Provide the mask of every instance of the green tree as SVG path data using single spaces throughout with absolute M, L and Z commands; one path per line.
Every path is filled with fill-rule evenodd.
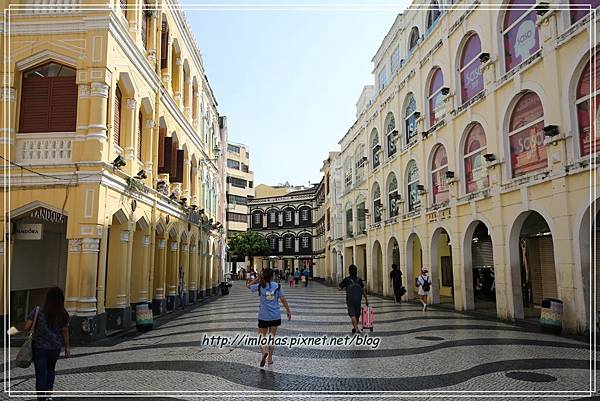
M 239 233 L 229 240 L 228 244 L 229 248 L 228 253 L 239 257 L 249 258 L 250 262 L 250 268 L 253 268 L 253 257 L 258 256 L 267 255 L 270 251 L 270 247 L 265 237 L 253 231 L 246 231 L 248 232 Z

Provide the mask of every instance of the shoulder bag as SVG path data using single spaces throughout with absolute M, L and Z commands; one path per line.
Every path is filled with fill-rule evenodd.
M 32 343 L 33 335 L 35 331 L 39 310 L 39 305 L 36 309 L 32 326 L 24 343 L 21 347 L 16 357 L 15 365 L 20 368 L 27 368 L 31 365 L 32 361 Z

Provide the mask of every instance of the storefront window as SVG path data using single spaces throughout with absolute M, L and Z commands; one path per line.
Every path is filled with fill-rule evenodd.
M 537 17 L 535 9 L 536 4 L 535 0 L 512 0 L 509 5 L 517 6 L 508 9 L 505 14 L 502 34 L 504 39 L 505 66 L 506 72 L 511 70 L 523 62 L 539 50 L 539 35 L 536 23 Z
M 543 116 L 543 108 L 539 97 L 533 92 L 527 92 L 517 103 L 511 115 L 509 130 L 509 136 L 511 160 L 512 172 L 513 177 L 520 176 L 547 167 L 547 158 L 543 130 L 544 125 Z
M 443 203 L 449 199 L 449 191 L 446 177 L 445 175 L 448 170 L 448 160 L 444 146 L 439 145 L 434 153 L 432 164 L 432 180 L 433 202 L 435 204 Z
M 472 34 L 467 40 L 464 46 L 461 58 L 460 67 L 461 91 L 461 100 L 463 104 L 468 101 L 483 90 L 483 77 L 481 69 L 481 62 L 478 57 L 481 53 L 481 45 L 480 40 L 477 34 Z
M 441 91 L 443 84 L 443 76 L 442 72 L 440 68 L 436 68 L 433 72 L 429 87 L 428 95 L 429 105 L 429 117 L 430 126 L 433 126 L 439 121 L 443 111 L 444 102 L 443 101 L 443 94 L 442 96 Z
M 488 186 L 488 180 L 487 169 L 484 163 L 483 156 L 486 152 L 486 140 L 483 128 L 480 124 L 476 124 L 470 129 L 465 141 L 464 152 L 464 162 L 466 186 L 466 192 L 469 193 L 478 191 Z
M 580 154 L 584 156 L 588 155 L 593 151 L 594 143 L 597 151 L 600 145 L 600 141 L 597 136 L 593 142 L 592 138 L 593 132 L 590 128 L 596 126 L 596 136 L 598 131 L 597 122 L 599 121 L 598 116 L 600 109 L 600 71 L 600 63 L 598 60 L 600 53 L 597 53 L 591 60 L 591 66 L 588 60 L 579 80 L 576 95 L 576 106 L 579 137 Z M 590 72 L 593 66 L 596 74 L 595 87 L 590 95 L 590 91 L 592 84 L 593 76 Z

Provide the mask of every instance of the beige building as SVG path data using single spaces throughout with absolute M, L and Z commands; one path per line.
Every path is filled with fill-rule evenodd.
M 248 200 L 253 199 L 255 195 L 254 182 L 254 174 L 250 169 L 250 153 L 247 145 L 230 142 L 227 144 L 226 161 L 225 159 L 227 176 L 226 181 L 227 208 L 226 221 L 227 239 L 231 238 L 239 233 L 246 232 L 248 228 Z M 228 272 L 234 272 L 245 267 L 245 260 L 241 259 L 237 260 L 228 257 Z
M 217 102 L 209 85 L 199 49 L 183 13 L 174 1 L 129 0 L 109 1 L 100 6 L 97 1 L 77 0 L 56 4 L 41 0 L 4 2 L 6 25 L 10 30 L 8 57 L 3 67 L 4 85 L 2 92 L 2 140 L 9 163 L 3 163 L 3 174 L 9 178 L 2 213 L 6 240 L 2 245 L 11 306 L 3 305 L 4 314 L 10 313 L 10 322 L 20 322 L 32 307 L 42 302 L 46 289 L 57 285 L 65 290 L 67 308 L 72 317 L 73 335 L 87 339 L 102 336 L 111 331 L 127 329 L 135 318 L 135 309 L 147 305 L 156 315 L 175 308 L 181 271 L 186 302 L 192 302 L 215 291 L 222 274 L 224 259 L 225 173 L 221 147 L 227 143 L 227 120 L 218 113 Z
M 564 305 L 563 324 L 569 331 L 583 331 L 590 326 L 590 289 L 596 288 L 591 268 L 599 266 L 597 256 L 599 221 L 594 184 L 597 171 L 594 155 L 598 141 L 595 133 L 597 109 L 591 106 L 600 89 L 591 78 L 599 68 L 589 60 L 595 60 L 596 32 L 590 32 L 590 13 L 537 5 L 532 0 L 519 3 L 520 7 L 494 11 L 477 2 L 463 2 L 453 9 L 446 2 L 428 1 L 429 10 L 413 7 L 397 17 L 373 59 L 375 84 L 365 86 L 357 104 L 357 120 L 340 141 L 341 151 L 331 162 L 332 187 L 331 206 L 339 201 L 342 209 L 332 226 L 342 225 L 342 241 L 332 235 L 329 247 L 332 274 L 354 262 L 372 292 L 391 296 L 390 267 L 393 262 L 401 266 L 409 300 L 416 295 L 415 279 L 426 266 L 433 281 L 430 303 L 448 303 L 458 310 L 487 310 L 502 318 L 515 319 L 539 316 L 542 299 L 560 299 Z
M 227 234 L 229 238 L 238 233 L 247 231 L 248 225 L 248 212 L 247 201 L 255 197 L 254 182 L 254 174 L 250 169 L 249 165 L 250 159 L 250 154 L 247 146 L 230 142 L 227 145 L 226 162 L 227 180 Z

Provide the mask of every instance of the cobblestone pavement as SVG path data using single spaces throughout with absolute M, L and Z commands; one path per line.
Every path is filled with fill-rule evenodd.
M 365 399 L 373 396 L 363 392 L 379 392 L 377 398 L 396 397 L 402 394 L 412 400 L 418 391 L 421 399 L 456 399 L 460 396 L 495 395 L 499 400 L 513 394 L 521 398 L 545 395 L 547 399 L 582 399 L 590 395 L 590 352 L 588 344 L 573 339 L 537 333 L 507 322 L 474 317 L 434 307 L 425 312 L 415 304 L 395 304 L 391 301 L 372 297 L 376 312 L 374 333 L 360 334 L 380 341 L 378 347 L 353 345 L 336 347 L 308 345 L 276 348 L 273 365 L 262 370 L 258 365 L 260 355 L 257 346 L 207 346 L 202 344 L 204 336 L 223 336 L 232 339 L 245 335 L 255 336 L 258 296 L 249 292 L 239 280 L 234 285 L 230 294 L 185 312 L 162 319 L 153 331 L 102 341 L 92 346 L 74 347 L 70 360 L 59 360 L 55 390 L 74 392 L 57 394 L 68 398 L 86 390 L 88 397 L 101 392 L 127 393 L 127 398 L 148 398 L 148 394 L 135 391 L 156 391 L 165 399 L 192 399 L 200 395 L 213 399 L 220 395 L 243 399 L 254 397 L 306 399 L 309 394 L 323 400 L 327 394 L 310 392 L 338 392 L 333 399 Z M 283 322 L 277 335 L 293 338 L 304 336 L 351 337 L 349 319 L 346 313 L 344 293 L 317 283 L 307 287 L 289 288 L 282 283 L 293 313 L 293 320 Z M 17 369 L 12 362 L 9 373 L 11 397 L 31 395 L 34 385 L 33 368 Z M 11 352 L 11 362 L 17 351 L 14 347 Z M 284 390 L 304 393 L 283 394 Z

